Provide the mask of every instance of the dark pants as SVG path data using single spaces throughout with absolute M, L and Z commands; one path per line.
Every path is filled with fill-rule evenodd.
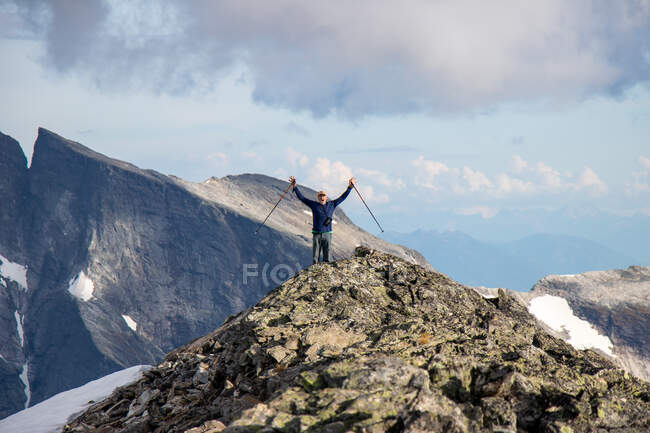
M 313 233 L 313 259 L 312 263 L 314 264 L 320 261 L 319 259 L 322 251 L 322 261 L 329 262 L 329 248 L 331 243 L 332 233 Z

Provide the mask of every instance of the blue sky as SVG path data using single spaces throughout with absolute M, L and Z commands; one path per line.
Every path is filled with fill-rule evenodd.
M 560 209 L 576 205 L 620 215 L 650 214 L 650 1 L 547 1 L 524 5 L 515 1 L 484 2 L 372 1 L 347 2 L 151 1 L 65 1 L 0 2 L 0 93 L 4 101 L 0 108 L 0 131 L 18 139 L 29 156 L 39 125 L 113 157 L 195 181 L 230 174 L 257 172 L 284 178 L 292 174 L 309 186 L 336 194 L 353 174 L 376 214 L 394 222 L 409 214 L 408 225 L 389 224 L 388 229 L 437 229 L 426 214 L 442 211 L 461 216 L 478 215 L 485 219 L 497 218 L 503 209 Z M 361 219 L 363 205 L 357 200 L 346 203 L 345 208 Z

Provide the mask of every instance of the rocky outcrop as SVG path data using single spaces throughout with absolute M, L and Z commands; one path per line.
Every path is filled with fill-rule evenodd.
M 130 365 L 158 363 L 167 352 L 212 330 L 230 315 L 257 302 L 268 291 L 310 263 L 309 228 L 303 223 L 307 218 L 293 196 L 288 198 L 258 234 L 253 233 L 288 183 L 263 175 L 232 176 L 195 184 L 106 157 L 86 147 L 40 128 L 30 167 L 16 140 L 0 134 L 0 266 L 21 270 L 26 278 L 0 271 L 0 418 L 43 399 Z M 340 208 L 336 213 L 335 257 L 349 257 L 355 245 L 362 243 L 387 250 L 426 266 L 431 266 L 415 251 L 379 240 L 353 225 Z
M 490 300 L 442 275 L 386 254 L 359 247 L 357 257 L 310 267 L 279 286 L 254 306 L 231 318 L 215 331 L 172 352 L 140 381 L 116 390 L 111 397 L 96 404 L 64 428 L 64 433 L 83 432 L 317 432 L 584 432 L 601 431 L 644 432 L 650 428 L 650 385 L 624 372 L 602 356 L 590 350 L 579 351 L 546 333 L 520 303 L 502 290 Z
M 614 354 L 618 363 L 627 370 L 645 380 L 650 380 L 650 267 L 631 266 L 624 270 L 595 271 L 574 275 L 551 275 L 540 280 L 526 297 L 528 301 L 543 295 L 557 296 L 565 299 L 578 317 L 589 322 L 604 335 L 610 338 L 614 346 Z

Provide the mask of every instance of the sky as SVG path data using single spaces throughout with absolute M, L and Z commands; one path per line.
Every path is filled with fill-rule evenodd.
M 497 220 L 504 210 L 585 208 L 625 216 L 650 215 L 650 0 L 592 0 L 528 2 L 510 1 L 328 1 L 139 1 L 110 0 L 0 1 L 0 96 L 0 131 L 17 139 L 29 158 L 39 125 L 112 157 L 196 182 L 215 176 L 253 172 L 284 178 L 295 175 L 300 183 L 338 195 L 353 174 L 368 204 L 389 230 L 437 229 L 436 221 L 427 215 L 442 211 L 455 215 Z M 358 198 L 346 201 L 344 207 L 363 228 L 377 231 Z

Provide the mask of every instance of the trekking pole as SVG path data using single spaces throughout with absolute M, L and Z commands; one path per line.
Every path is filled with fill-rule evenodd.
M 289 186 L 284 192 L 278 201 L 272 209 L 264 220 L 257 228 L 254 233 L 257 234 L 259 230 L 265 223 L 270 216 L 272 212 L 273 212 L 280 202 L 285 196 L 293 184 L 290 183 Z
M 367 209 L 379 227 L 382 233 L 384 232 L 383 228 L 382 228 L 372 212 L 359 192 L 355 184 L 352 184 L 353 187 L 361 199 Z

